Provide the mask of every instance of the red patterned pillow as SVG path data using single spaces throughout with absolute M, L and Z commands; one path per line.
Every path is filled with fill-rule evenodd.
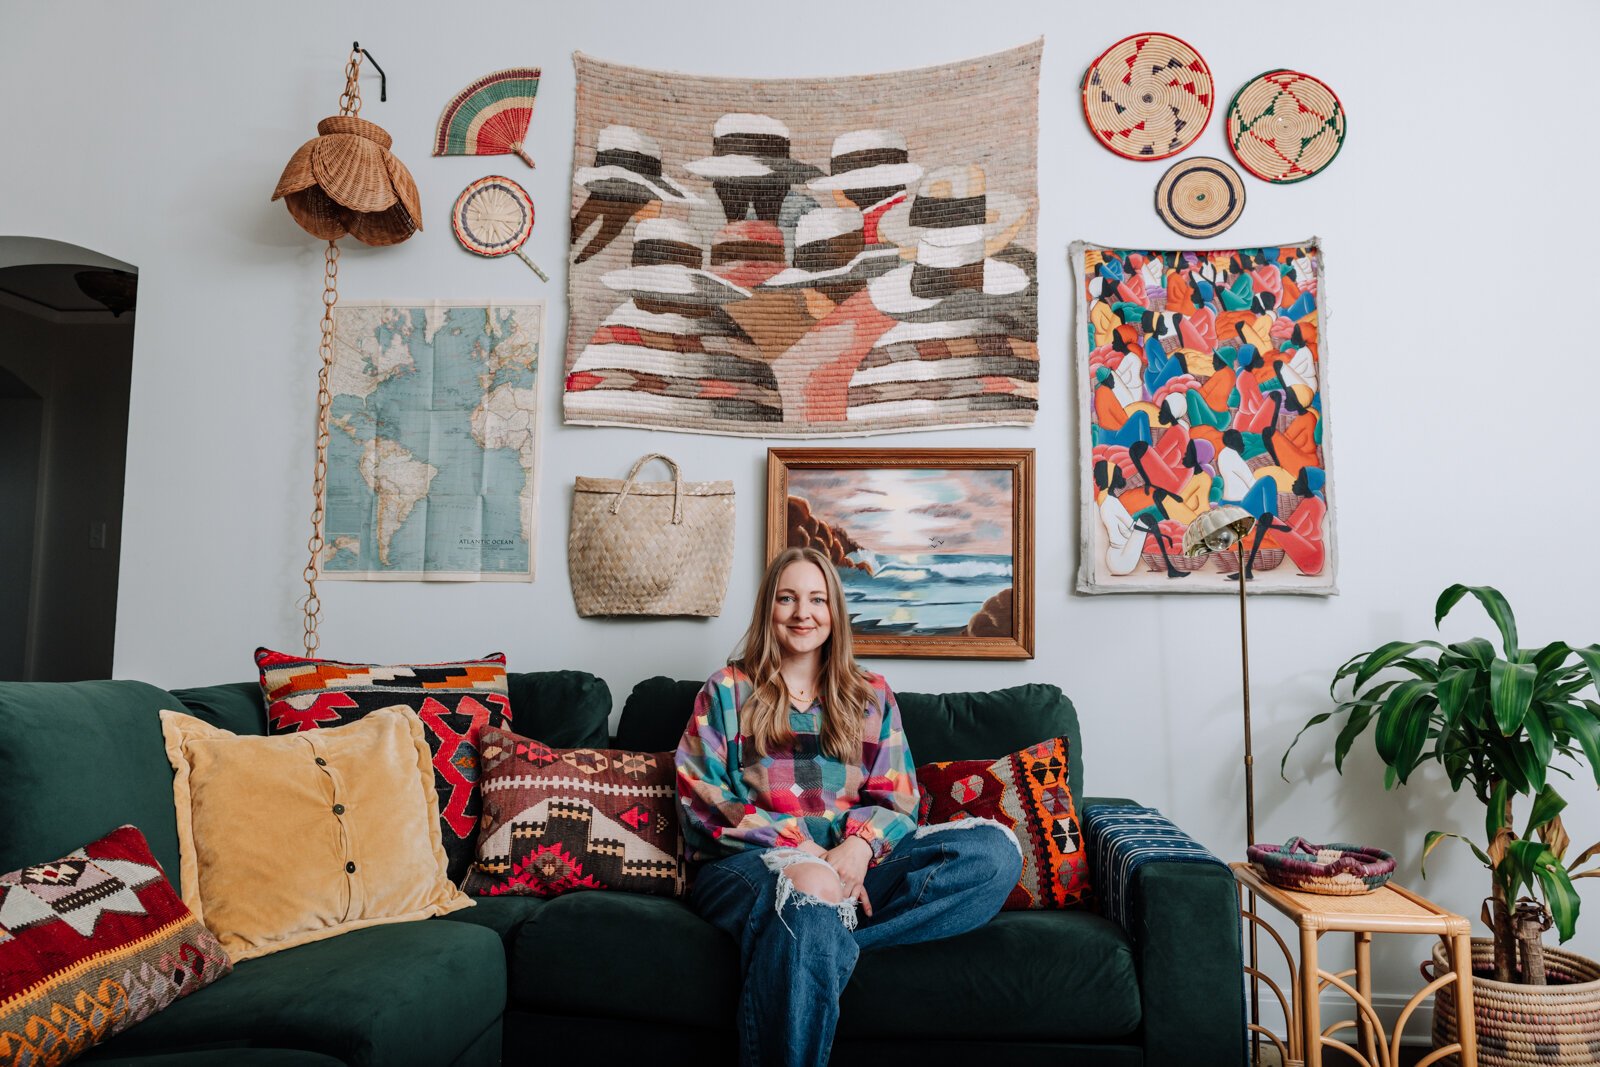
M 478 733 L 485 726 L 505 726 L 511 722 L 504 654 L 495 653 L 480 660 L 437 664 L 387 666 L 312 659 L 258 648 L 255 654 L 266 704 L 269 734 L 282 734 L 354 722 L 374 710 L 403 703 L 421 718 L 433 756 L 435 784 L 439 797 L 442 842 L 451 879 L 458 883 L 472 861 L 480 807 Z
M 181 902 L 136 827 L 122 826 L 96 841 L 57 860 L 0 875 L 0 1064 L 63 1064 L 229 972 L 233 964 L 217 940 Z
M 582 889 L 604 889 L 677 896 L 684 891 L 684 867 L 680 843 L 673 753 L 649 753 L 588 749 L 556 749 L 503 730 L 487 726 L 481 733 L 483 817 L 477 857 L 462 889 L 480 896 L 513 894 L 551 897 Z
M 919 823 L 927 826 L 969 817 L 991 819 L 1013 830 L 1024 853 L 1022 876 L 1004 904 L 1004 909 L 1059 909 L 1086 903 L 1090 889 L 1088 863 L 1076 808 L 1068 783 L 1069 741 L 1065 737 L 1043 742 L 994 761 L 978 760 L 932 763 L 916 770 L 922 796 Z

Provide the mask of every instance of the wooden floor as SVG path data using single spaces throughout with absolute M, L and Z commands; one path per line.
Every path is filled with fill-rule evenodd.
M 1399 1067 L 1412 1067 L 1431 1050 L 1426 1046 L 1402 1045 Z M 1325 1050 L 1323 1060 L 1324 1067 L 1357 1067 L 1358 1061 L 1351 1059 L 1338 1050 Z M 1282 1067 L 1276 1050 L 1268 1043 L 1263 1049 L 1261 1067 Z

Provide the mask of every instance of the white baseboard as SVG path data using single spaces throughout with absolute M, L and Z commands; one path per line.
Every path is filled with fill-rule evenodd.
M 1402 1045 L 1428 1047 L 1432 1042 L 1433 997 L 1429 996 L 1420 1004 L 1407 1020 Z M 1320 1000 L 1320 1013 L 1323 1030 L 1332 1022 L 1356 1018 L 1356 1010 L 1349 997 L 1339 992 L 1325 992 Z M 1373 1005 L 1387 1034 L 1392 1034 L 1394 1024 L 1410 998 L 1410 994 L 1387 994 L 1375 992 L 1372 997 Z M 1283 1039 L 1286 1032 L 1284 1015 L 1277 998 L 1264 985 L 1261 989 L 1260 1023 Z M 1332 1036 L 1347 1044 L 1356 1044 L 1358 1032 L 1351 1027 Z M 1250 1014 L 1248 980 L 1246 986 L 1246 1015 Z

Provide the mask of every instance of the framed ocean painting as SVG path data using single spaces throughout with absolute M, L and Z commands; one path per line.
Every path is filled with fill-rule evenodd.
M 1033 449 L 781 448 L 768 450 L 767 560 L 789 547 L 814 547 L 828 556 L 839 570 L 858 656 L 1032 659 L 1034 639 L 1033 562 L 1034 455 Z

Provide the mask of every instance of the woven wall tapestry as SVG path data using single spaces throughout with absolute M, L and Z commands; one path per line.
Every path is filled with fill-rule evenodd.
M 1327 351 L 1320 334 L 1324 298 L 1322 253 L 1316 238 L 1288 246 L 1194 251 L 1131 250 L 1075 243 L 1072 250 L 1078 304 L 1077 377 L 1080 387 L 1081 523 L 1079 589 L 1084 592 L 1234 592 L 1240 563 L 1234 551 L 1187 558 L 1181 549 L 1187 525 L 1218 503 L 1241 505 L 1257 519 L 1245 542 L 1249 591 L 1330 595 L 1337 592 L 1327 404 Z
M 1042 41 L 987 57 L 920 70 L 856 77 L 756 80 L 697 77 L 618 66 L 577 54 L 577 115 L 571 231 L 565 420 L 570 423 L 769 437 L 851 436 L 914 429 L 1030 424 L 1037 409 L 1036 163 L 1037 91 Z

